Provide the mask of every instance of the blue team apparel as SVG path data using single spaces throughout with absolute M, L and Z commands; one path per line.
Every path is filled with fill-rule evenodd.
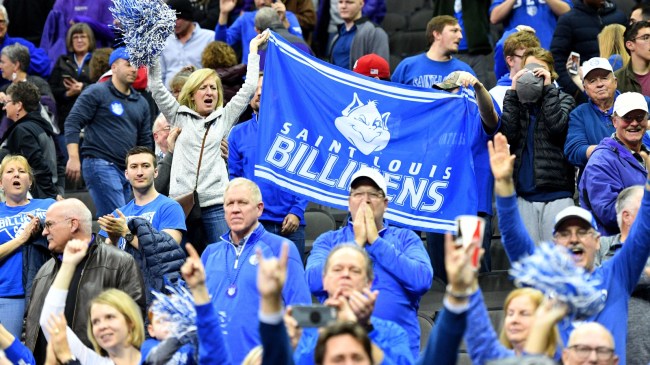
M 258 261 L 255 254 L 257 247 L 261 250 L 264 257 L 279 257 L 282 244 L 287 240 L 266 231 L 259 223 L 256 229 L 240 243 L 241 249 L 239 256 L 230 238 L 230 231 L 221 237 L 221 241 L 210 244 L 202 254 L 201 259 L 206 271 L 206 285 L 219 318 L 219 323 L 234 364 L 240 364 L 248 352 L 260 343 L 260 338 L 257 320 L 257 314 L 259 310 L 259 294 L 256 286 Z M 307 304 L 311 303 L 311 296 L 305 280 L 303 265 L 295 245 L 290 244 L 287 268 L 287 279 L 282 292 L 282 297 L 285 305 Z
M 455 71 L 466 71 L 476 76 L 472 68 L 464 62 L 454 58 L 448 61 L 435 61 L 428 58 L 425 52 L 418 55 L 406 58 L 400 62 L 390 78 L 392 82 L 424 88 L 430 89 L 433 85 L 441 82 L 451 73 Z
M 124 215 L 127 220 L 136 217 L 144 218 L 151 223 L 152 227 L 158 231 L 165 229 L 173 229 L 186 232 L 185 217 L 182 207 L 174 200 L 166 196 L 160 194 L 154 200 L 142 206 L 137 205 L 134 199 L 119 209 Z M 125 244 L 125 240 L 121 237 L 117 246 L 124 250 Z M 103 229 L 98 234 L 104 237 L 108 237 L 108 235 Z M 113 212 L 114 217 L 118 217 L 117 213 Z
M 476 214 L 478 203 L 474 163 L 471 151 L 474 141 L 479 138 L 480 129 L 475 121 L 476 101 L 472 90 L 465 90 L 457 94 L 434 90 L 426 90 L 374 80 L 331 65 L 304 54 L 273 33 L 268 47 L 260 115 L 259 151 L 267 151 L 259 155 L 255 167 L 255 174 L 309 200 L 347 210 L 350 178 L 362 166 L 377 167 L 387 180 L 389 205 L 385 218 L 401 225 L 422 230 L 441 232 L 454 230 L 454 217 L 463 214 Z M 287 98 L 285 90 L 291 90 L 294 95 L 310 95 L 310 98 Z
M 14 207 L 10 207 L 3 203 L 0 204 L 0 233 L 0 242 L 4 244 L 18 236 L 23 230 L 30 220 L 27 214 L 31 214 L 39 218 L 43 223 L 45 220 L 45 214 L 50 205 L 56 202 L 52 199 L 31 199 L 27 205 Z M 26 295 L 23 284 L 23 263 L 22 246 L 1 261 L 0 268 L 0 297 L 19 297 Z
M 550 49 L 551 42 L 555 28 L 557 23 L 557 19 L 555 15 L 547 4 L 545 0 L 516 0 L 508 17 L 504 22 L 504 30 L 508 31 L 519 25 L 528 25 L 536 30 L 536 36 L 539 38 L 542 48 Z M 494 8 L 506 1 L 504 0 L 493 0 L 492 4 L 489 11 L 491 15 Z M 562 0 L 572 8 L 573 5 L 571 0 Z

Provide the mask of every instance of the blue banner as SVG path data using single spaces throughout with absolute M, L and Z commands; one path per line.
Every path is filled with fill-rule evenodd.
M 471 149 L 482 128 L 473 91 L 464 89 L 458 94 L 417 88 L 371 79 L 318 60 L 293 47 L 278 35 L 272 33 L 267 50 L 260 111 L 259 158 L 255 166 L 255 174 L 311 201 L 347 210 L 350 178 L 362 166 L 374 167 L 382 172 L 387 182 L 389 203 L 385 218 L 399 225 L 421 230 L 437 232 L 454 231 L 454 217 L 464 214 L 477 214 L 477 189 Z

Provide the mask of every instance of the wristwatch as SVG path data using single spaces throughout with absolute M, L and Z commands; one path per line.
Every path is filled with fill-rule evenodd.
M 134 235 L 130 232 L 129 232 L 125 234 L 124 239 L 127 243 L 131 243 L 133 241 L 134 237 Z

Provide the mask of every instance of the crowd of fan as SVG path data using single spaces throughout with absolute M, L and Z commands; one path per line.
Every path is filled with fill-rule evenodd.
M 389 36 L 380 26 L 387 10 L 383 0 L 337 0 L 168 0 L 178 17 L 159 60 L 148 67 L 135 68 L 126 49 L 119 46 L 119 28 L 109 11 L 110 1 L 51 0 L 46 12 L 40 1 L 6 1 L 0 7 L 0 99 L 5 114 L 0 122 L 1 165 L 0 298 L 0 363 L 31 364 L 328 364 L 353 362 L 363 364 L 455 364 L 462 339 L 474 364 L 531 355 L 565 363 L 647 364 L 650 360 L 647 311 L 650 295 L 646 264 L 650 251 L 650 197 L 648 113 L 650 102 L 650 5 L 639 4 L 628 17 L 607 0 L 523 0 L 432 1 L 425 37 L 430 48 L 402 60 L 391 73 Z M 426 246 L 418 233 L 391 224 L 383 218 L 389 203 L 387 182 L 381 172 L 364 166 L 349 179 L 349 216 L 340 229 L 320 234 L 309 253 L 305 252 L 305 211 L 309 201 L 254 175 L 257 147 L 266 48 L 268 28 L 299 49 L 335 65 L 375 79 L 472 98 L 471 122 L 481 131 L 470 144 L 479 201 L 476 213 L 488 223 L 483 241 L 459 248 L 450 234 L 426 233 Z M 476 271 L 491 271 L 490 246 L 495 211 L 504 247 L 511 262 L 533 253 L 539 242 L 548 241 L 565 247 L 605 297 L 604 309 L 589 318 L 570 318 L 567 306 L 532 288 L 519 288 L 506 297 L 501 335 L 491 326 Z M 418 306 L 436 275 L 447 284 L 443 306 L 425 347 L 421 348 Z M 317 331 L 300 315 L 327 312 L 302 308 L 315 300 L 335 310 L 332 321 Z M 168 283 L 186 287 L 192 303 L 175 301 L 180 308 L 165 307 L 152 291 L 165 292 Z M 78 199 L 66 198 L 66 183 L 86 187 L 96 208 L 96 216 Z M 503 23 L 503 37 L 492 42 L 489 23 Z M 480 268 L 472 264 L 472 248 L 483 252 Z M 183 297 L 181 288 L 169 294 L 170 298 Z M 31 2 L 40 10 L 28 16 Z

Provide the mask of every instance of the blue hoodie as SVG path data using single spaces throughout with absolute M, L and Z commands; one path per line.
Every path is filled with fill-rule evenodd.
M 260 220 L 282 223 L 286 215 L 290 213 L 296 215 L 300 220 L 300 225 L 305 225 L 304 214 L 308 202 L 306 199 L 284 191 L 276 184 L 271 183 L 267 180 L 256 177 L 254 173 L 255 164 L 258 160 L 258 142 L 259 128 L 258 115 L 254 114 L 252 119 L 237 125 L 232 129 L 228 139 L 229 150 L 228 161 L 228 168 L 230 180 L 239 177 L 244 177 L 253 181 L 259 186 L 262 196 L 264 207 Z

